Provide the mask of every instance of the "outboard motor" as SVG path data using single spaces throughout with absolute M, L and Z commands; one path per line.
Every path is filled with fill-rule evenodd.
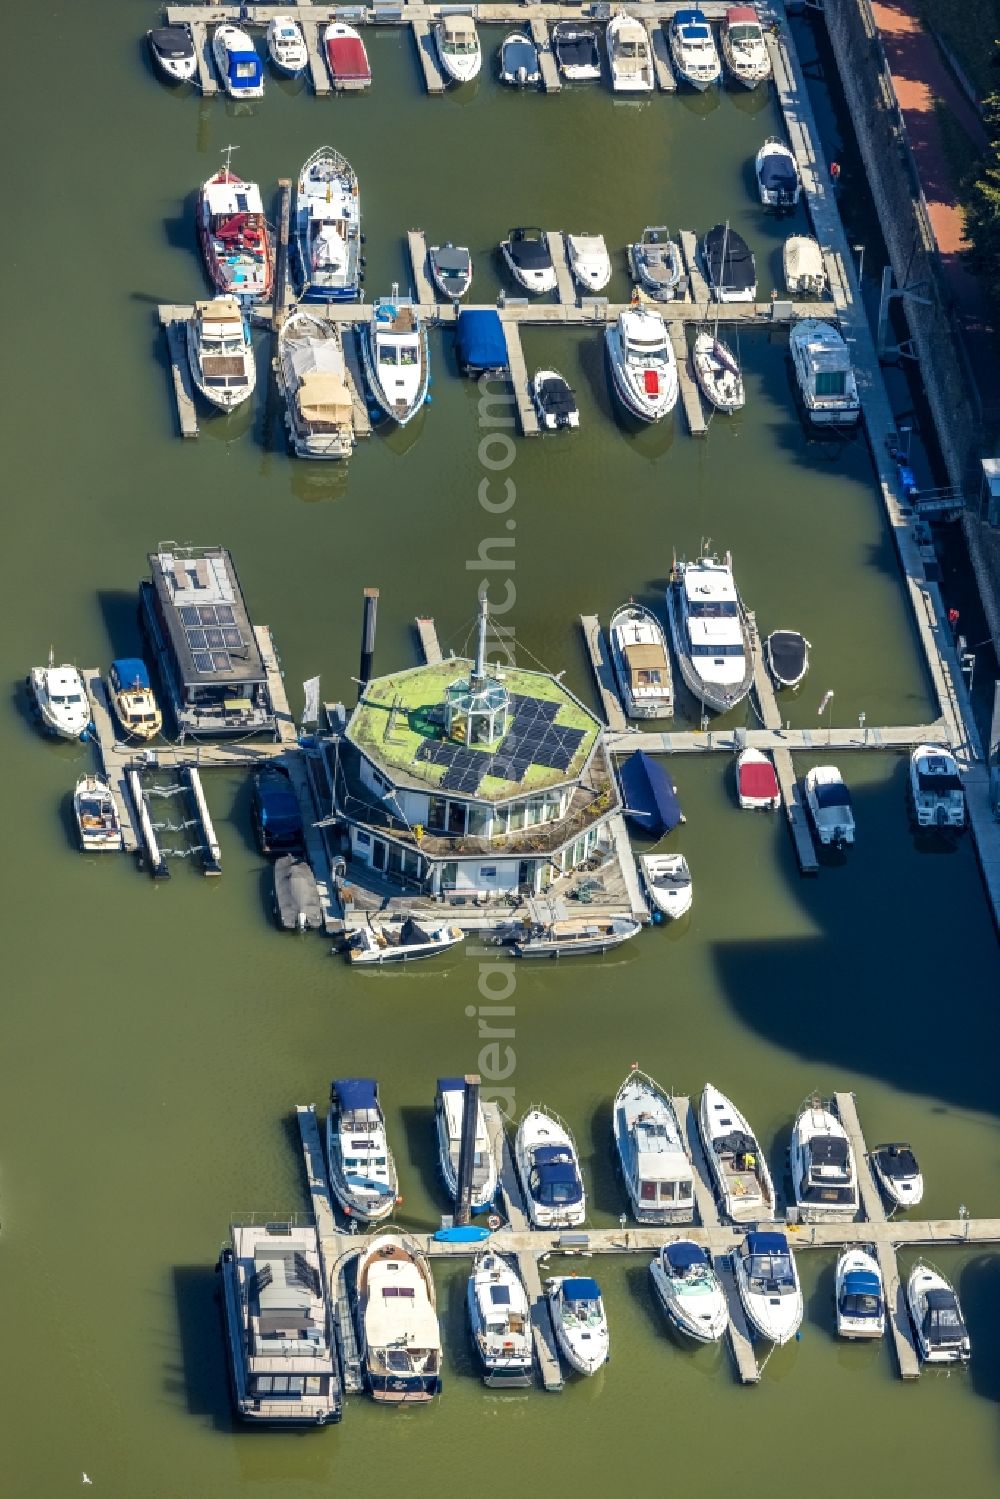
M 527 72 L 526 67 L 523 65 L 517 69 L 517 81 L 519 86 L 524 87 L 527 81 Z

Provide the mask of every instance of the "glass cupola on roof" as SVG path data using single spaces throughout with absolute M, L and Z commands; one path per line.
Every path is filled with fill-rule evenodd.
M 463 741 L 467 746 L 495 744 L 506 733 L 510 712 L 510 703 L 508 690 L 498 676 L 489 674 L 485 658 L 487 607 L 484 597 L 481 601 L 475 666 L 468 678 L 460 678 L 447 687 L 445 699 L 445 726 L 448 737 Z

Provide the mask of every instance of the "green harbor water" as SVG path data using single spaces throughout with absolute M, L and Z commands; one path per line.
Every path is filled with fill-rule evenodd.
M 576 618 L 637 596 L 659 606 L 673 551 L 691 553 L 705 536 L 733 552 L 739 583 L 762 628 L 800 628 L 813 643 L 811 675 L 786 716 L 809 727 L 828 688 L 835 723 L 920 723 L 935 715 L 862 440 L 810 441 L 796 413 L 784 335 L 741 337 L 748 409 L 695 442 L 681 418 L 636 435 L 614 413 L 598 334 L 530 329 L 524 339 L 529 368 L 553 362 L 579 391 L 580 433 L 516 444 L 512 530 L 480 505 L 482 419 L 476 388 L 456 379 L 449 334 L 432 335 L 433 402 L 406 433 L 373 437 L 341 472 L 288 459 L 259 341 L 259 388 L 246 415 L 204 419 L 197 443 L 178 440 L 156 304 L 204 294 L 193 224 L 194 193 L 233 142 L 236 168 L 270 195 L 319 143 L 335 144 L 360 173 L 370 297 L 406 281 L 405 229 L 471 245 L 483 301 L 502 284 L 493 246 L 517 222 L 604 233 L 614 248 L 656 221 L 701 231 L 727 215 L 756 249 L 763 295 L 774 285 L 786 232 L 754 206 L 749 163 L 762 138 L 781 129 L 773 98 L 731 94 L 618 103 L 605 88 L 567 89 L 558 97 L 504 95 L 488 76 L 463 96 L 427 99 L 409 33 L 382 30 L 368 41 L 376 84 L 365 96 L 315 100 L 306 85 L 276 82 L 253 108 L 166 90 L 152 75 L 140 41 L 152 9 L 102 0 L 25 12 L 0 63 L 7 134 L 3 433 L 6 603 L 0 653 L 9 690 L 3 718 L 6 953 L 0 1074 L 0 1405 L 5 1433 L 0 1491 L 11 1499 L 43 1499 L 79 1488 L 84 1471 L 108 1499 L 309 1495 L 384 1487 L 423 1499 L 481 1488 L 590 1498 L 622 1488 L 762 1498 L 801 1482 L 811 1494 L 995 1495 L 1000 1455 L 1000 1255 L 943 1248 L 932 1256 L 959 1286 L 975 1350 L 968 1372 L 902 1384 L 890 1348 L 843 1347 L 833 1338 L 833 1255 L 800 1255 L 807 1310 L 801 1340 L 773 1355 L 756 1390 L 737 1386 L 726 1350 L 691 1353 L 673 1343 L 650 1296 L 645 1258 L 595 1261 L 612 1324 L 613 1362 L 558 1396 L 485 1392 L 471 1363 L 460 1266 L 437 1273 L 447 1355 L 445 1394 L 431 1409 L 394 1414 L 355 1397 L 338 1429 L 290 1434 L 239 1429 L 231 1415 L 213 1266 L 233 1215 L 306 1208 L 294 1104 L 324 1101 L 333 1075 L 378 1075 L 401 1174 L 400 1223 L 425 1230 L 448 1208 L 435 1181 L 431 1109 L 436 1075 L 478 1066 L 477 1007 L 495 957 L 476 954 L 400 974 L 350 975 L 322 941 L 281 938 L 268 921 L 269 875 L 252 842 L 246 780 L 214 771 L 205 784 L 223 848 L 224 877 L 206 882 L 189 863 L 157 886 L 128 864 L 75 853 L 68 797 L 91 752 L 39 739 L 20 683 L 48 650 L 91 666 L 138 647 L 134 605 L 147 551 L 166 538 L 231 547 L 255 618 L 272 626 L 297 713 L 303 677 L 321 672 L 324 698 L 352 700 L 363 585 L 381 587 L 377 670 L 414 663 L 413 615 L 434 614 L 444 647 L 465 648 L 482 578 L 499 600 L 510 577 L 519 661 L 540 660 L 593 701 Z M 622 1205 L 609 1157 L 610 1098 L 633 1060 L 678 1092 L 719 1084 L 749 1115 L 780 1174 L 793 1113 L 810 1090 L 856 1089 L 867 1139 L 910 1138 L 925 1171 L 927 1215 L 1000 1215 L 996 943 L 969 839 L 947 847 L 908 829 L 903 758 L 877 753 L 840 759 L 857 802 L 858 846 L 803 882 L 781 820 L 740 816 L 722 758 L 673 765 L 687 822 L 675 838 L 696 878 L 695 910 L 681 930 L 653 929 L 613 958 L 515 969 L 516 1107 L 546 1102 L 575 1130 L 597 1225 L 615 1224 Z M 502 537 L 514 569 L 483 572 L 479 547 Z M 612 296 L 627 289 L 620 252 Z

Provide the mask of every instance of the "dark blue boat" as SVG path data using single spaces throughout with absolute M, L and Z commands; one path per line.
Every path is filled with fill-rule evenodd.
M 620 766 L 619 773 L 624 801 L 624 815 L 634 821 L 642 831 L 654 837 L 661 837 L 685 820 L 681 811 L 675 788 L 662 763 L 643 751 L 636 751 Z
M 469 376 L 505 373 L 509 367 L 506 342 L 499 314 L 493 309 L 464 309 L 459 314 L 456 331 L 456 350 L 460 371 Z
M 266 855 L 304 851 L 304 833 L 299 803 L 287 774 L 276 766 L 261 770 L 254 778 L 253 799 L 253 818 L 261 851 Z

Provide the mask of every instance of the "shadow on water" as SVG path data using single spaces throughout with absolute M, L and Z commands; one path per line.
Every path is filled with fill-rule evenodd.
M 446 1377 L 481 1384 L 481 1375 L 478 1360 L 472 1346 L 466 1303 L 467 1278 L 471 1270 L 471 1262 L 462 1261 L 459 1265 L 448 1263 L 449 1273 L 443 1297 L 439 1288 L 438 1305 L 445 1323 L 447 1358 Z
M 221 1278 L 211 1265 L 174 1266 L 173 1283 L 179 1333 L 181 1362 L 179 1368 L 170 1367 L 165 1371 L 164 1388 L 170 1398 L 183 1401 L 190 1415 L 208 1419 L 216 1430 L 233 1432 L 239 1429 L 232 1409 L 224 1336 L 224 1319 L 220 1300 L 222 1292 Z
M 109 643 L 109 660 L 132 655 L 137 656 L 142 655 L 144 642 L 138 619 L 137 597 L 134 591 L 101 589 L 96 592 Z
M 453 1202 L 445 1187 L 439 1166 L 434 1109 L 428 1106 L 404 1106 L 400 1111 L 402 1130 L 393 1135 L 398 1160 L 405 1160 L 408 1166 L 418 1177 L 426 1192 L 431 1195 L 434 1207 L 446 1215 L 453 1210 Z M 399 1148 L 404 1141 L 404 1149 Z
M 969 1377 L 975 1393 L 995 1404 L 1000 1402 L 1000 1302 L 1000 1257 L 995 1252 L 979 1255 L 965 1265 L 958 1280 L 957 1289 L 966 1321 L 971 1330 L 972 1354 Z
M 806 1303 L 805 1310 L 805 1319 L 810 1327 L 825 1335 L 830 1342 L 837 1342 L 836 1331 L 836 1300 L 835 1296 L 836 1264 L 836 1256 L 828 1258 L 824 1257 L 822 1267 L 818 1275 L 813 1290 Z
M 603 1100 L 590 1115 L 590 1134 L 586 1176 L 589 1210 L 618 1216 L 626 1206 L 627 1199 L 612 1131 L 612 1104 L 610 1100 Z

